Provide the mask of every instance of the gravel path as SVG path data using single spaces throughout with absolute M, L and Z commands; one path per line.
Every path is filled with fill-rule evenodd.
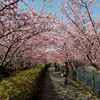
M 69 83 L 65 85 L 64 83 L 64 79 L 59 72 L 55 72 L 54 67 L 50 67 L 47 72 L 45 76 L 42 81 L 40 91 L 38 95 L 37 100 L 89 100 L 91 99 L 87 99 L 89 98 L 84 94 L 76 87 L 74 86 L 70 83 Z

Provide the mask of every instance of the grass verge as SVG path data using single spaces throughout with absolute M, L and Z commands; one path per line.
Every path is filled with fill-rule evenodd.
M 42 73 L 44 70 L 45 66 L 41 65 L 39 65 L 31 69 L 23 71 L 23 72 L 16 74 L 16 76 L 11 77 L 2 81 L 0 84 L 0 100 L 30 100 L 34 97 L 32 96 L 35 96 L 38 91 L 39 87 L 39 83 L 41 78 Z

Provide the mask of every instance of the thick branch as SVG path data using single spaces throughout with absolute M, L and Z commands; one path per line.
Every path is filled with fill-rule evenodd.
M 0 8 L 0 13 L 2 11 L 11 5 L 12 5 L 18 2 L 19 1 L 21 0 L 16 0 L 16 1 L 11 3 L 8 5 L 7 5 L 1 9 Z

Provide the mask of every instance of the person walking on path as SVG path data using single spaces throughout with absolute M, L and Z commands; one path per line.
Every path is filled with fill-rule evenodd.
M 66 65 L 65 66 L 64 75 L 65 79 L 64 84 L 68 83 L 68 79 L 69 71 L 68 63 L 66 62 L 65 63 Z
M 55 61 L 54 65 L 55 67 L 55 71 L 57 71 L 57 65 Z
M 48 67 L 47 63 L 45 66 L 45 70 L 47 71 Z

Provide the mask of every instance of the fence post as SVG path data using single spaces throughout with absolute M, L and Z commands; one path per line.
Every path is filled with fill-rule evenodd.
M 92 78 L 92 90 L 94 93 L 94 71 L 93 69 Z
M 100 74 L 99 77 L 99 89 L 98 93 L 100 96 Z

